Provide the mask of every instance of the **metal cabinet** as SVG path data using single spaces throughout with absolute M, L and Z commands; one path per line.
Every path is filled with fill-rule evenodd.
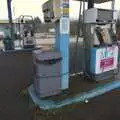
M 34 75 L 34 85 L 36 93 L 41 97 L 44 97 L 56 95 L 60 93 L 61 85 L 61 60 L 62 58 L 59 52 L 53 51 L 47 51 L 41 52 L 43 51 L 35 51 L 37 50 L 33 51 L 33 59 Z

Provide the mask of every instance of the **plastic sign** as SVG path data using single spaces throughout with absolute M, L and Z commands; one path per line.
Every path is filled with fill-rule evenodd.
M 62 17 L 60 20 L 60 33 L 63 34 L 69 34 L 70 29 L 69 24 L 70 26 L 70 22 L 69 17 Z
M 92 48 L 91 57 L 91 64 L 90 69 L 91 67 L 91 73 L 96 74 L 101 74 L 101 73 L 116 69 L 117 68 L 118 60 L 118 46 L 116 45 L 114 45 L 110 47 L 98 48 Z

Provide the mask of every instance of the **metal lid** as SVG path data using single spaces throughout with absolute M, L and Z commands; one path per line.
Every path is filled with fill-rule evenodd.
M 39 61 L 51 60 L 55 59 L 53 60 L 60 59 L 62 58 L 60 52 L 54 51 L 43 51 L 45 52 L 40 52 L 39 55 L 37 55 L 36 59 Z

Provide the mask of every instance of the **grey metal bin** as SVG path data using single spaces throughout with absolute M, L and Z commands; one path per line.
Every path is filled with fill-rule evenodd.
M 55 95 L 59 94 L 61 90 L 60 91 L 61 87 L 61 60 L 62 58 L 60 53 L 55 51 L 43 51 L 45 52 L 39 51 L 33 51 L 33 58 L 34 62 L 33 60 L 34 66 L 34 87 L 36 92 L 39 96 L 40 97 L 46 97 Z

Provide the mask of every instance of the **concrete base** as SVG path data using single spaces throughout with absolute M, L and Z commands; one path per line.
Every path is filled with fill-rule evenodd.
M 59 108 L 64 106 L 72 104 L 82 102 L 84 102 L 89 101 L 87 100 L 103 94 L 110 91 L 115 89 L 120 88 L 120 80 L 115 80 L 117 81 L 113 81 L 105 84 L 101 86 L 96 87 L 86 92 L 82 92 L 72 97 L 59 100 L 55 99 L 57 100 L 53 99 L 41 99 L 37 96 L 33 87 L 33 85 L 32 85 L 28 88 L 28 92 L 30 96 L 30 97 L 35 105 L 39 107 L 44 110 L 47 110 Z

